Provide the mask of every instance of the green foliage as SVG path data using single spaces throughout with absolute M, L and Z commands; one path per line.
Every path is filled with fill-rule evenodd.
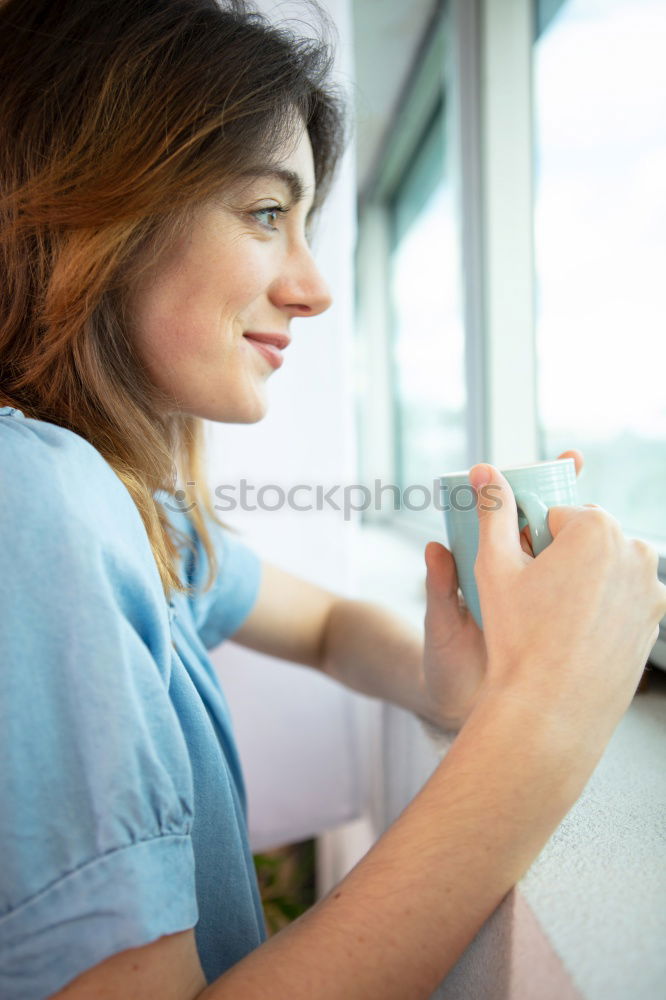
M 272 935 L 297 918 L 314 904 L 316 896 L 315 881 L 315 840 L 310 840 L 300 843 L 288 845 L 268 852 L 257 853 L 253 857 L 269 935 Z

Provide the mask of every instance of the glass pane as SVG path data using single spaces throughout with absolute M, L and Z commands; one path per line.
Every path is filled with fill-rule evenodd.
M 446 162 L 444 115 L 440 109 L 401 183 L 393 205 L 393 245 L 390 262 L 390 280 L 393 327 L 393 351 L 399 480 L 406 506 L 414 510 L 425 503 L 425 488 L 432 494 L 434 478 L 444 472 L 464 467 L 467 459 L 465 412 L 466 397 L 464 343 L 460 286 L 458 224 Z M 440 525 L 442 515 L 430 506 L 421 514 Z
M 535 21 L 544 29 L 535 44 L 537 333 L 538 375 L 542 458 L 550 458 L 569 446 L 582 450 L 587 462 L 580 486 L 583 502 L 598 502 L 618 517 L 626 533 L 646 536 L 664 547 L 666 528 L 666 338 L 663 327 L 666 308 L 666 64 L 663 41 L 666 36 L 666 4 L 661 0 L 540 0 Z

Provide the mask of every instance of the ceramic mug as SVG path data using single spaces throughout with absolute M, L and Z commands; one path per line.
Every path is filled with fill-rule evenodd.
M 548 525 L 548 509 L 553 506 L 579 504 L 574 458 L 566 458 L 501 469 L 514 494 L 518 510 L 518 532 L 529 524 L 532 540 L 532 548 L 536 557 L 552 540 Z M 448 473 L 439 478 L 442 504 L 449 547 L 455 560 L 459 584 L 467 605 L 478 625 L 482 627 L 480 604 L 474 571 L 479 539 L 476 492 L 469 482 L 469 471 Z M 490 484 L 481 488 L 479 502 L 490 508 L 498 504 L 497 488 Z

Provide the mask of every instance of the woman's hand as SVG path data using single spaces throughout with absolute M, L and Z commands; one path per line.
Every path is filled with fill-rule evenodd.
M 580 475 L 584 462 L 582 453 L 576 449 L 571 449 L 559 455 L 557 459 L 573 458 L 575 463 L 576 477 Z M 526 553 L 532 556 L 534 555 L 531 543 L 531 532 L 528 524 L 522 530 L 520 534 L 521 546 Z
M 494 467 L 486 465 L 472 469 L 476 489 L 483 486 L 476 473 L 488 472 L 498 504 L 492 509 L 479 505 L 479 547 L 475 570 L 484 625 L 487 659 L 484 689 L 488 694 L 517 701 L 568 749 L 597 759 L 630 703 L 659 630 L 659 621 L 666 612 L 666 589 L 657 576 L 658 554 L 643 541 L 624 537 L 618 520 L 597 505 L 551 507 L 547 520 L 554 541 L 535 559 L 518 544 L 515 528 L 517 514 L 515 498 L 505 477 Z
M 473 708 L 486 673 L 487 654 L 484 636 L 468 609 L 460 592 L 453 554 L 439 542 L 429 542 L 425 549 L 427 602 L 425 619 L 424 670 L 424 687 L 429 706 L 428 719 L 446 729 L 459 729 Z M 574 458 L 577 476 L 582 469 L 584 460 L 580 451 L 573 449 L 560 454 L 558 458 Z M 520 535 L 521 545 L 526 554 L 532 555 L 528 527 Z

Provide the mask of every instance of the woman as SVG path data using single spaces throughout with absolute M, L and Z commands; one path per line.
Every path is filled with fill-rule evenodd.
M 517 535 L 515 501 L 499 470 L 480 464 L 470 473 L 477 488 L 488 476 L 504 501 L 496 510 L 479 509 L 481 543 L 477 571 L 486 627 L 483 637 L 459 603 L 451 554 L 434 542 L 426 549 L 428 601 L 423 648 L 401 624 L 374 606 L 346 600 L 265 564 L 218 522 L 202 485 L 202 420 L 254 423 L 265 415 L 265 385 L 294 318 L 326 310 L 331 297 L 312 259 L 307 236 L 344 144 L 341 103 L 328 83 L 329 49 L 278 31 L 238 1 L 220 6 L 213 0 L 7 0 L 0 7 L 2 226 L 0 348 L 0 464 L 4 500 L 0 534 L 4 563 L 0 604 L 0 792 L 1 798 L 0 996 L 9 1000 L 50 996 L 127 998 L 427 998 L 578 797 L 634 691 L 666 604 L 652 549 L 623 537 L 615 520 L 598 508 L 555 508 L 549 517 L 554 542 L 536 561 Z M 226 705 L 206 651 L 230 635 L 247 646 L 320 669 L 358 689 L 393 700 L 442 728 L 462 727 L 451 751 L 408 808 L 333 893 L 267 942 L 245 825 L 244 789 Z M 176 469 L 202 493 L 189 515 L 174 508 Z

